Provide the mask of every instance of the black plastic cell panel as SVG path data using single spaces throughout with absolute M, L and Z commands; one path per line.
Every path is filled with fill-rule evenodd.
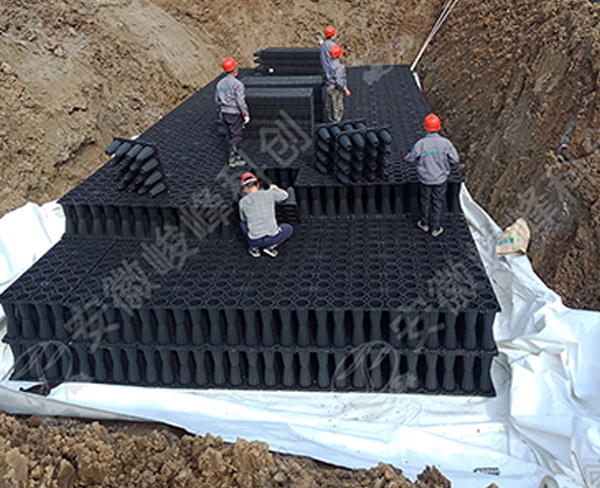
M 301 215 L 309 216 L 314 215 L 320 215 L 324 212 L 327 216 L 336 216 L 388 214 L 403 214 L 408 206 L 406 200 L 405 185 L 393 185 L 375 182 L 371 185 L 346 185 L 338 187 L 330 186 L 320 189 L 297 187 L 298 193 L 298 203 Z
M 289 80 L 289 77 L 253 77 L 244 79 L 244 83 L 250 87 L 257 87 L 272 86 L 276 88 L 285 88 L 291 86 L 311 87 L 312 91 L 314 104 L 314 110 L 317 115 L 322 114 L 324 107 L 322 83 L 319 79 L 315 82 L 314 77 L 294 77 L 291 79 L 299 79 L 299 82 L 291 85 L 285 82 L 281 82 L 278 80 Z M 266 102 L 263 107 L 259 106 L 260 100 L 256 100 L 252 112 L 253 119 L 260 116 L 261 112 L 272 112 L 272 110 Z M 290 106 L 294 104 L 293 99 L 286 102 L 288 113 L 292 111 Z M 297 102 L 300 106 L 307 101 Z M 263 83 L 266 81 L 276 82 L 278 83 Z M 290 116 L 294 117 L 294 114 L 290 113 Z
M 108 164 L 60 201 L 65 205 L 68 235 L 85 253 L 98 236 L 113 236 L 97 243 L 106 258 L 63 264 L 61 244 L 53 261 L 45 259 L 2 295 L 8 318 L 7 340 L 16 351 L 24 342 L 69 344 L 75 371 L 101 382 L 194 387 L 322 389 L 331 384 L 340 391 L 388 391 L 391 380 L 400 391 L 429 393 L 494 394 L 488 370 L 496 350 L 492 326 L 499 307 L 463 220 L 452 212 L 460 212 L 458 196 L 462 174 L 455 168 L 450 178 L 443 224 L 446 232 L 436 240 L 416 228 L 419 186 L 415 168 L 400 161 L 403 155 L 423 132 L 421 118 L 428 109 L 407 68 L 393 67 L 382 74 L 376 90 L 364 80 L 373 74 L 368 68 L 348 68 L 348 79 L 355 96 L 346 100 L 347 118 L 343 128 L 362 137 L 328 161 L 326 148 L 322 168 L 338 175 L 319 173 L 315 149 L 339 139 L 338 126 L 326 125 L 328 132 L 305 142 L 296 130 L 298 156 L 282 165 L 282 157 L 260 141 L 262 123 L 273 123 L 273 98 L 263 97 L 255 107 L 241 147 L 252 165 L 268 167 L 260 181 L 296 186 L 296 205 L 278 208 L 278 219 L 292 221 L 296 232 L 281 248 L 277 260 L 254 260 L 251 274 L 232 257 L 249 258 L 237 222 L 236 203 L 241 170 L 227 168 L 228 146 L 216 122 L 213 98 L 216 80 L 141 135 L 159 149 L 171 186 L 154 199 L 110 189 L 120 177 L 137 186 L 131 170 L 152 176 L 152 155 L 147 147 L 114 145 L 109 152 L 122 152 L 121 164 Z M 136 260 L 152 287 L 125 308 L 105 293 L 111 273 Z M 158 267 L 145 261 L 162 225 L 184 230 L 186 253 L 184 266 Z M 198 195 L 219 196 L 221 208 L 234 210 L 228 225 L 222 222 L 202 239 L 184 222 L 197 207 Z M 313 103 L 293 89 L 277 100 L 287 103 L 287 113 L 304 132 L 312 134 Z M 382 341 L 391 347 L 382 363 L 376 360 L 381 351 L 368 350 L 366 369 L 334 374 L 339 363 L 351 368 L 364 341 Z M 44 365 L 42 374 L 30 367 L 26 375 L 59 378 L 67 372 L 66 364 Z M 388 126 L 392 137 L 375 138 L 369 127 Z M 67 293 L 56 301 L 59 288 Z
M 22 276 L 3 292 L 0 298 L 1 303 L 31 305 L 38 303 L 50 304 L 63 302 L 64 298 L 76 288 L 84 277 L 88 269 L 100 261 L 110 250 L 113 241 L 101 239 L 96 240 L 63 238 L 41 258 Z
M 58 341 L 30 341 L 16 340 L 9 343 L 15 360 L 11 378 L 21 380 L 43 381 L 57 384 L 64 380 L 64 378 L 77 376 L 78 367 L 73 358 L 73 350 L 65 343 Z
M 135 384 L 154 386 L 198 387 L 229 387 L 263 389 L 312 389 L 316 390 L 400 392 L 495 395 L 489 372 L 493 354 L 459 351 L 427 350 L 415 351 L 395 349 L 383 342 L 365 344 L 361 347 L 322 349 L 283 346 L 258 348 L 238 347 L 234 348 L 204 347 L 138 347 L 100 346 L 92 349 L 84 345 L 66 346 L 21 342 L 10 345 L 18 358 L 16 373 L 20 379 L 56 381 L 62 379 L 93 381 L 102 383 Z
M 241 79 L 245 86 L 250 87 L 313 87 L 322 83 L 323 83 L 323 76 L 293 76 L 285 77 L 281 76 L 277 77 L 253 76 L 246 76 Z
M 332 216 L 337 215 L 341 216 L 371 214 L 395 214 L 399 215 L 407 213 L 419 216 L 420 212 L 419 196 L 420 188 L 419 183 L 391 184 L 386 180 L 377 179 L 369 184 L 347 182 L 346 184 L 339 184 L 335 186 L 329 181 L 315 187 L 311 186 L 297 185 L 298 196 L 298 203 L 301 215 L 310 216 L 321 215 L 323 207 L 328 207 L 337 209 L 332 213 L 326 213 Z M 462 213 L 459 196 L 460 184 L 449 184 L 443 207 L 444 214 L 458 214 Z M 345 205 L 349 194 L 352 202 L 349 208 Z M 325 196 L 320 201 L 324 190 Z M 315 196 L 319 201 L 313 200 Z M 336 170 L 340 170 L 338 165 Z
M 267 312 L 231 310 L 136 310 L 132 315 L 106 307 L 102 308 L 87 309 L 72 307 L 62 311 L 69 328 L 68 338 L 76 343 L 103 344 L 198 344 L 210 343 L 215 346 L 226 345 L 272 345 L 276 343 L 289 346 L 296 344 L 301 346 L 338 347 L 349 345 L 359 345 L 366 337 L 371 341 L 387 341 L 394 347 L 412 349 L 425 347 L 435 349 L 441 346 L 448 350 L 497 351 L 493 340 L 485 344 L 484 335 L 492 336 L 491 327 L 487 329 L 486 318 L 473 314 L 473 323 L 465 314 L 436 311 L 416 313 L 404 313 L 393 311 L 344 311 L 330 312 L 310 310 L 287 310 Z M 42 336 L 39 340 L 54 340 L 66 338 L 57 336 Z M 23 335 L 23 339 L 34 340 L 39 334 Z
M 182 230 L 187 237 L 201 239 L 227 238 L 227 230 L 237 209 L 232 204 L 221 203 L 218 207 L 200 205 L 196 206 L 176 208 L 114 206 L 110 205 L 102 206 L 79 206 L 75 207 L 65 206 L 67 218 L 67 234 L 85 237 L 96 236 L 135 238 L 157 238 L 157 232 L 166 227 L 176 227 Z
M 400 232 L 405 232 L 411 229 L 416 229 L 414 221 L 397 220 L 395 224 L 388 220 L 384 227 L 370 224 L 366 227 L 364 225 L 366 221 L 362 221 L 361 225 L 350 231 L 353 227 L 340 226 L 340 222 L 333 221 L 332 232 L 324 233 L 320 232 L 305 242 L 322 242 L 325 246 L 316 251 L 312 251 L 310 246 L 303 244 L 303 235 L 297 235 L 297 244 L 304 253 L 309 252 L 308 256 L 315 256 L 306 261 L 306 257 L 302 257 L 304 270 L 326 268 L 328 273 L 335 278 L 336 272 L 336 266 L 341 266 L 341 271 L 345 269 L 343 261 L 337 264 L 332 260 L 331 253 L 327 252 L 327 239 L 335 239 L 340 236 L 340 231 L 349 232 L 349 236 L 364 235 L 372 235 L 375 240 L 376 246 L 380 245 L 382 239 L 389 239 L 389 251 L 377 248 L 377 255 L 385 260 L 385 268 L 379 267 L 379 269 L 387 269 L 391 274 L 378 278 L 379 275 L 375 274 L 374 279 L 382 279 L 386 287 L 371 286 L 370 295 L 366 296 L 359 303 L 355 300 L 349 301 L 342 296 L 343 300 L 338 306 L 335 295 L 336 291 L 335 282 L 324 282 L 326 289 L 326 295 L 316 295 L 320 286 L 318 281 L 308 281 L 305 289 L 302 280 L 297 283 L 290 283 L 289 288 L 296 300 L 310 300 L 302 305 L 299 301 L 297 305 L 305 308 L 322 307 L 326 309 L 338 307 L 351 309 L 358 306 L 362 309 L 389 307 L 400 307 L 409 305 L 414 302 L 418 304 L 416 300 L 419 296 L 418 290 L 414 285 L 410 285 L 413 296 L 400 293 L 394 291 L 397 287 L 403 285 L 407 277 L 403 277 L 401 281 L 396 280 L 394 285 L 390 287 L 390 280 L 394 281 L 400 271 L 412 270 L 413 276 L 422 275 L 428 305 L 433 298 L 438 304 L 433 306 L 444 308 L 447 304 L 452 306 L 452 297 L 437 296 L 430 296 L 431 290 L 427 291 L 428 284 L 428 280 L 439 277 L 444 285 L 448 271 L 444 267 L 449 261 L 458 264 L 449 270 L 454 274 L 458 273 L 458 278 L 462 280 L 466 279 L 475 280 L 467 291 L 461 291 L 454 283 L 452 291 L 454 298 L 474 295 L 470 298 L 479 298 L 483 300 L 480 305 L 475 304 L 482 312 L 490 317 L 487 322 L 493 321 L 493 314 L 497 309 L 493 293 L 490 288 L 481 264 L 472 260 L 477 257 L 475 253 L 467 255 L 465 260 L 462 253 L 447 254 L 447 256 L 431 263 L 437 263 L 430 271 L 425 270 L 417 272 L 412 264 L 410 268 L 406 262 L 399 263 L 401 266 L 396 266 L 393 261 L 396 256 L 408 255 L 401 245 L 404 238 Z M 188 308 L 189 304 L 195 303 L 197 307 L 201 307 L 214 301 L 214 306 L 221 309 L 228 303 L 215 294 L 217 292 L 231 302 L 232 306 L 240 306 L 244 299 L 244 291 L 227 290 L 227 271 L 222 275 L 224 280 L 215 282 L 223 290 L 214 289 L 215 281 L 206 281 L 205 285 L 193 278 L 199 276 L 209 276 L 206 271 L 196 270 L 194 262 L 205 266 L 209 263 L 202 264 L 202 260 L 198 260 L 202 255 L 213 256 L 218 256 L 217 248 L 211 246 L 201 253 L 195 254 L 190 257 L 186 267 L 189 272 L 189 281 L 183 278 L 184 287 L 177 286 L 177 280 L 182 280 L 175 274 L 167 280 L 158 279 L 155 284 L 159 289 L 151 295 L 148 306 L 152 306 L 153 301 L 162 300 L 164 306 L 169 308 L 175 305 L 180 308 Z M 122 251 L 116 252 L 117 248 L 112 248 L 111 261 L 97 267 L 95 271 L 98 277 L 88 276 L 89 272 L 84 268 L 81 274 L 90 283 L 80 288 L 88 290 L 88 295 L 77 294 L 73 296 L 73 303 L 79 305 L 88 303 L 95 298 L 102 297 L 102 291 L 101 287 L 102 277 L 108 276 L 111 270 L 119 268 L 123 261 L 127 262 L 140 256 L 140 245 L 133 242 L 128 247 L 119 249 L 130 249 L 124 255 Z M 9 323 L 46 323 L 53 320 L 54 312 L 43 315 L 37 307 L 28 305 L 22 310 L 14 307 L 9 307 Z M 364 246 L 369 246 L 368 241 L 362 239 L 355 244 L 359 253 L 348 256 L 355 266 L 363 266 L 364 257 L 359 250 Z M 442 245 L 442 241 L 428 242 L 428 236 L 422 232 L 415 235 L 423 243 L 413 249 L 418 253 L 425 252 L 430 245 Z M 488 334 L 492 327 L 488 326 L 483 330 L 487 334 L 484 341 L 483 332 L 478 333 L 477 344 L 485 343 L 487 348 L 493 345 L 493 338 Z M 264 289 L 256 291 L 266 297 L 266 292 L 275 290 L 277 295 L 280 291 L 276 282 Z M 446 253 L 443 246 L 441 248 L 433 251 L 432 257 L 436 259 Z M 33 328 L 28 328 L 29 332 L 23 332 L 28 336 L 37 337 L 38 325 Z M 452 232 L 462 220 L 458 220 L 453 225 L 448 227 L 448 238 L 453 239 Z M 10 316 L 18 312 L 20 320 L 10 321 Z M 316 222 L 313 227 L 316 231 L 320 225 L 325 225 L 328 229 L 326 222 Z M 201 285 L 197 292 L 193 292 L 193 286 L 196 282 Z M 427 262 L 416 253 L 415 258 L 422 262 Z M 370 269 L 375 270 L 374 265 L 375 260 L 371 259 Z M 321 259 L 329 255 L 330 264 Z M 306 299 L 298 294 L 307 291 Z M 159 277 L 155 272 L 151 280 L 152 281 Z M 463 232 L 469 232 L 462 222 Z M 288 263 L 289 270 L 293 269 L 294 264 Z M 463 300 L 461 306 L 471 306 Z M 345 281 L 342 281 L 340 288 L 345 288 Z M 440 286 L 433 291 L 439 289 L 444 293 L 444 288 Z M 225 252 L 224 256 L 232 251 L 221 249 Z M 388 228 L 395 230 L 392 232 L 384 231 Z M 260 285 L 260 282 L 255 285 L 248 283 L 251 287 Z M 152 272 L 151 268 L 147 268 L 147 273 Z M 96 280 L 97 285 L 90 286 Z M 362 280 L 358 280 L 356 284 L 361 284 Z M 272 299 L 277 302 L 275 294 Z M 232 245 L 238 246 L 235 240 Z M 69 267 L 70 271 L 78 271 L 73 269 Z M 350 242 L 354 242 L 351 236 Z M 222 245 L 214 244 L 222 248 Z M 59 272 L 60 268 L 54 271 Z M 292 246 L 293 241 L 289 241 Z M 340 244 L 336 244 L 338 249 Z
M 305 87 L 295 87 L 291 88 L 285 87 L 272 87 L 268 88 L 256 87 L 246 89 L 246 99 L 254 99 L 259 106 L 269 107 L 273 105 L 273 100 L 277 101 L 277 102 L 297 104 L 301 106 L 312 99 L 313 95 L 313 89 Z
M 387 158 L 391 136 L 386 127 L 368 127 L 364 120 L 359 120 L 320 124 L 315 128 L 315 168 L 321 173 L 329 173 L 334 174 L 340 184 L 347 185 L 351 182 L 374 181 L 378 179 L 388 179 L 388 173 L 386 167 L 388 163 Z
M 254 53 L 254 57 L 265 58 L 273 58 L 289 60 L 291 62 L 297 62 L 303 59 L 314 60 L 319 61 L 319 47 L 270 47 L 258 51 Z
M 212 128 L 216 120 L 213 102 L 215 80 L 142 135 L 139 139 L 151 141 L 159 150 L 171 183 L 169 192 L 156 197 L 159 207 L 172 208 L 189 200 L 196 188 L 202 188 L 203 182 L 214 181 L 227 160 L 227 146 L 222 135 L 212 134 Z M 405 113 L 392 107 L 386 117 L 373 118 L 372 107 L 387 110 L 386 106 L 396 103 L 396 97 L 387 97 L 387 93 L 396 93 L 401 86 L 403 95 L 397 103 L 412 107 L 411 97 L 420 100 L 422 96 L 411 77 L 409 70 L 395 67 L 388 71 L 378 82 L 378 87 L 385 95 L 386 103 L 381 103 L 379 93 L 368 89 L 363 77 L 371 68 L 352 68 L 348 69 L 349 80 L 356 86 L 359 94 L 363 83 L 369 94 L 369 109 L 363 118 L 369 123 L 375 121 L 389 125 L 394 138 L 405 140 L 403 127 L 404 121 L 421 116 L 416 112 Z M 111 207 L 127 206 L 131 209 L 135 204 L 148 205 L 148 199 L 141 199 L 131 194 L 124 194 L 110 189 L 118 175 L 108 164 L 76 189 L 64 197 L 60 202 L 73 206 L 68 212 L 67 226 L 69 234 L 80 225 L 74 206 L 79 204 L 103 209 L 99 214 L 97 209 L 92 210 L 100 217 L 102 227 L 112 227 L 102 223 L 102 218 L 110 219 Z M 391 181 L 397 181 L 402 152 L 393 141 L 389 164 Z M 93 228 L 94 217 L 90 211 L 82 211 L 83 219 L 81 230 Z M 345 101 L 349 119 L 356 118 L 353 107 L 354 96 Z M 411 122 L 418 130 L 412 130 L 416 137 L 420 134 L 420 122 Z M 258 144 L 257 152 L 252 156 L 261 155 Z M 250 132 L 258 136 L 258 132 L 250 128 Z M 406 91 L 405 85 L 410 85 Z M 279 164 L 274 160 L 273 165 Z

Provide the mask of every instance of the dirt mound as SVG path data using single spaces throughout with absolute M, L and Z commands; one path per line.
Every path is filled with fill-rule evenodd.
M 370 470 L 350 470 L 327 465 L 302 457 L 282 455 L 270 452 L 267 444 L 260 442 L 249 442 L 239 439 L 232 445 L 209 435 L 205 437 L 187 435 L 175 429 L 157 425 L 109 423 L 105 426 L 97 422 L 89 423 L 71 420 L 41 419 L 35 416 L 22 420 L 0 413 L 0 487 L 53 487 L 62 488 L 95 486 L 144 487 L 153 488 L 158 486 L 224 488 L 236 487 L 251 488 L 299 487 L 316 488 L 334 487 L 417 488 L 451 488 L 451 483 L 434 467 L 427 467 L 414 484 L 405 478 L 400 470 L 382 463 Z
M 522 215 L 529 221 L 533 238 L 529 253 L 535 269 L 549 286 L 562 295 L 568 305 L 600 309 L 600 116 L 599 105 L 600 32 L 598 27 L 600 4 L 592 5 L 586 0 L 562 0 L 558 2 L 539 2 L 532 0 L 504 2 L 459 2 L 418 68 L 422 75 L 424 92 L 431 106 L 443 116 L 445 129 L 459 149 L 469 190 L 503 228 Z
M 204 69 L 204 65 L 218 65 L 216 56 L 201 37 L 192 33 L 152 3 L 102 2 L 96 0 L 44 2 L 35 0 L 31 2 L 3 2 L 0 8 L 0 94 L 3 104 L 0 120 L 0 176 L 4 184 L 0 189 L 1 213 L 31 201 L 41 202 L 60 197 L 107 161 L 103 151 L 114 135 L 132 136 L 143 131 L 190 94 L 211 80 L 217 72 Z

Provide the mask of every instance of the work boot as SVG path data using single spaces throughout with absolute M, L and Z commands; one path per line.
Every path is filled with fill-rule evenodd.
M 441 235 L 442 234 L 444 230 L 443 227 L 440 226 L 438 229 L 432 231 L 431 234 L 433 237 L 437 237 Z
M 236 145 L 233 146 L 233 147 L 236 154 L 236 161 L 238 166 L 244 166 L 246 163 L 241 153 L 240 152 L 239 147 Z
M 426 232 L 429 232 L 429 225 L 428 225 L 424 223 L 420 220 L 417 222 L 417 226 L 421 229 Z
M 232 145 L 230 150 L 229 161 L 229 166 L 233 168 L 236 167 L 240 166 L 244 166 L 246 164 L 242 157 L 239 153 L 239 150 L 237 145 Z
M 229 158 L 229 166 L 232 167 L 232 168 L 237 166 L 237 154 L 234 148 L 233 147 L 230 149 Z
M 274 246 L 266 247 L 263 250 L 264 253 L 269 256 L 274 258 L 275 257 L 278 255 L 278 251 L 275 245 Z

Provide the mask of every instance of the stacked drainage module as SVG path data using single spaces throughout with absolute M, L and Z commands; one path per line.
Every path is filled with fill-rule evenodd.
M 262 130 L 277 130 L 275 123 L 279 117 L 284 117 L 288 120 L 292 120 L 297 128 L 305 133 L 310 134 L 314 131 L 315 118 L 314 87 L 272 87 L 267 86 L 263 87 L 251 87 L 246 89 L 246 99 L 252 118 L 252 123 L 245 128 L 245 135 L 251 138 L 260 138 Z
M 373 181 L 378 177 L 384 181 L 387 177 L 387 157 L 390 153 L 391 135 L 387 128 L 374 126 L 368 127 L 363 120 L 328 123 L 317 126 L 315 145 L 315 168 L 323 174 L 332 173 L 342 183 L 346 185 L 351 182 Z
M 231 169 L 226 165 L 228 148 L 223 136 L 215 130 L 214 82 L 197 93 L 136 139 L 116 138 L 107 151 L 109 162 L 61 200 L 67 219 L 67 232 L 59 242 L 0 296 L 8 321 L 6 338 L 16 359 L 12 379 L 45 382 L 86 381 L 157 387 L 397 392 L 494 396 L 490 365 L 497 352 L 492 326 L 499 307 L 457 200 L 462 177 L 456 168 L 451 175 L 443 219 L 445 232 L 437 239 L 417 229 L 418 185 L 415 171 L 401 160 L 423 132 L 421 125 L 428 108 L 407 66 L 384 67 L 374 87 L 372 67 L 349 68 L 348 77 L 353 95 L 346 100 L 346 123 L 310 126 L 310 147 L 285 168 L 262 153 L 249 154 L 267 167 L 264 173 L 280 185 L 283 174 L 296 192 L 278 211 L 278 216 L 294 223 L 295 231 L 276 259 L 250 257 L 239 229 L 236 200 L 231 191 L 247 168 Z M 298 93 L 287 100 L 301 99 L 297 114 L 315 114 L 317 83 L 309 69 L 270 75 L 275 82 L 249 81 L 265 74 L 243 73 L 248 86 Z M 315 55 L 295 49 L 288 51 L 286 61 Z M 261 90 L 254 100 L 267 101 Z M 246 143 L 254 137 L 249 126 Z
M 268 48 L 254 53 L 257 72 L 262 74 L 272 76 L 323 75 L 320 59 L 320 47 L 313 48 Z

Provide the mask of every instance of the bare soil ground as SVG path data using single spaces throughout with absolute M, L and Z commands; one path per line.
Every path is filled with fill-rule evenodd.
M 434 467 L 426 467 L 414 483 L 405 478 L 400 470 L 382 463 L 368 470 L 350 470 L 328 465 L 306 458 L 271 453 L 265 443 L 239 440 L 234 444 L 224 443 L 220 438 L 192 436 L 178 430 L 160 425 L 117 423 L 102 424 L 63 419 L 31 417 L 20 419 L 0 413 L 0 488 L 32 488 L 36 487 L 59 488 L 106 486 L 154 488 L 159 486 L 199 488 L 260 488 L 294 487 L 317 488 L 412 488 L 451 488 L 451 483 Z

